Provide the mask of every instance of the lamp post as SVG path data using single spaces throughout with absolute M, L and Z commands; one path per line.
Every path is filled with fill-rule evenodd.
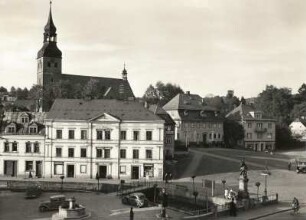
M 255 185 L 257 188 L 257 200 L 259 197 L 259 188 L 261 184 L 260 182 L 256 182 Z
M 65 176 L 63 174 L 61 177 L 60 175 L 61 183 L 61 191 L 63 191 L 63 183 Z
M 266 168 L 267 169 L 263 171 L 262 170 L 261 175 L 265 177 L 265 184 L 264 195 L 266 199 L 267 197 L 267 176 L 271 175 L 271 172 Z
M 196 178 L 195 174 L 194 176 L 191 176 L 191 177 L 193 181 L 193 193 L 195 190 L 194 179 Z

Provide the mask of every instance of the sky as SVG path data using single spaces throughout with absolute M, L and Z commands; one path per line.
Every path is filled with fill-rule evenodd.
M 177 84 L 185 91 L 204 96 L 208 94 L 225 95 L 229 89 L 234 90 L 237 96 L 251 97 L 256 96 L 269 85 L 292 88 L 294 94 L 306 79 L 306 0 L 160 0 L 64 0 L 53 0 L 52 7 L 53 19 L 58 33 L 58 46 L 63 53 L 63 73 L 72 74 L 120 78 L 124 62 L 128 72 L 128 79 L 136 96 L 142 96 L 148 86 L 159 81 Z M 36 83 L 36 56 L 43 43 L 43 29 L 47 21 L 49 10 L 49 0 L 0 0 L 0 86 L 11 87 L 30 87 Z

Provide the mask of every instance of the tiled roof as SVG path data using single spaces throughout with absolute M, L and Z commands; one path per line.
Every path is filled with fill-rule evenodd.
M 62 57 L 62 53 L 57 46 L 56 42 L 46 42 L 42 45 L 44 46 L 39 50 L 37 54 L 37 58 L 46 57 L 51 57 L 60 58 Z
M 226 118 L 234 120 L 259 120 L 255 118 L 254 115 L 251 114 L 251 112 L 261 112 L 262 114 L 262 118 L 260 119 L 266 119 L 275 120 L 270 118 L 269 118 L 263 114 L 261 110 L 256 109 L 252 106 L 247 105 L 240 103 L 241 104 L 226 115 Z
M 119 119 L 126 121 L 162 121 L 162 119 L 154 114 L 143 106 L 142 104 L 134 101 L 125 101 L 110 99 L 97 99 L 93 100 L 73 99 L 56 99 L 47 115 L 47 119 L 72 120 L 89 120 L 99 116 L 105 113 L 109 114 Z
M 129 83 L 127 80 L 125 80 L 117 78 L 97 77 L 91 76 L 75 75 L 65 74 L 61 74 L 62 80 L 66 80 L 73 84 L 81 83 L 79 84 L 84 85 L 90 80 L 93 79 L 93 80 L 97 80 L 98 82 L 99 87 L 105 91 L 104 96 L 105 98 L 112 99 L 123 99 L 134 98 L 134 95 Z
M 186 121 L 201 122 L 215 122 L 217 121 L 222 122 L 224 119 L 222 115 L 217 112 L 212 111 L 208 111 L 190 110 L 179 110 L 179 114 L 182 121 Z
M 216 108 L 210 106 L 204 105 L 202 99 L 199 95 L 193 94 L 177 94 L 176 96 L 165 105 L 164 104 L 163 109 L 167 111 L 170 110 L 199 110 L 216 111 Z
M 175 123 L 168 113 L 160 106 L 155 104 L 149 106 L 149 110 L 163 119 L 164 119 L 167 124 L 175 124 Z

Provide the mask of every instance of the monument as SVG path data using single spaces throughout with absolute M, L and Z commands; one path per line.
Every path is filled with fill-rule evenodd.
M 249 179 L 248 178 L 247 174 L 248 168 L 244 160 L 244 158 L 241 162 L 240 168 L 239 185 L 238 195 L 238 199 L 249 199 L 248 184 Z
M 52 216 L 52 220 L 57 220 L 76 219 L 84 219 L 89 217 L 91 216 L 87 213 L 86 212 L 85 207 L 76 203 L 76 199 L 73 197 L 69 199 L 69 206 L 68 208 L 64 208 L 60 206 L 59 209 L 58 213 L 53 214 Z

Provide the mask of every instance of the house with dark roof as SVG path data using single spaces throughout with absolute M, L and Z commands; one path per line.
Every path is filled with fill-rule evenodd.
M 1 120 L 0 135 L 0 146 L 1 150 L 0 165 L 0 175 L 12 176 L 29 178 L 31 176 L 41 177 L 43 174 L 43 163 L 45 156 L 44 146 L 45 132 L 45 128 L 44 123 L 45 113 L 39 112 L 5 112 L 4 115 L 3 120 Z
M 223 144 L 223 118 L 217 109 L 213 107 L 209 106 L 204 103 L 202 98 L 198 95 L 190 94 L 190 92 L 186 92 L 185 94 L 178 94 L 163 107 L 163 108 L 170 116 L 176 124 L 175 133 L 175 139 L 184 144 L 188 147 L 189 143 L 194 144 L 200 145 L 213 144 Z
M 164 138 L 164 155 L 166 159 L 170 158 L 169 159 L 174 157 L 174 153 L 175 149 L 174 150 L 175 142 L 175 123 L 168 113 L 160 106 L 156 104 L 154 105 L 152 105 L 148 106 L 149 110 L 161 118 L 165 121 Z
M 96 81 L 102 92 L 101 96 L 106 99 L 121 99 L 119 100 L 135 99 L 134 95 L 127 78 L 127 71 L 125 65 L 121 75 L 123 78 L 114 78 L 91 76 L 64 74 L 62 72 L 62 54 L 61 50 L 57 46 L 57 37 L 56 28 L 54 24 L 52 16 L 51 4 L 47 23 L 44 28 L 43 40 L 43 44 L 42 48 L 38 51 L 37 56 L 37 84 L 43 87 L 47 87 L 51 86 L 55 83 L 62 81 L 65 81 L 75 85 L 75 84 L 79 84 L 82 86 L 86 85 L 90 80 Z M 41 103 L 43 111 L 48 111 L 49 107 L 44 100 Z
M 50 154 L 45 160 L 45 176 L 57 178 L 62 175 L 69 178 L 94 178 L 98 175 L 101 178 L 128 179 L 162 179 L 163 174 L 164 146 L 164 127 L 165 121 L 146 108 L 140 103 L 135 101 L 107 99 L 93 100 L 71 99 L 56 99 L 45 120 L 46 134 L 45 148 Z
M 275 124 L 276 120 L 268 117 L 264 115 L 262 111 L 246 104 L 240 103 L 240 105 L 227 114 L 225 118 L 239 122 L 243 126 L 245 134 L 244 139 L 241 144 L 246 148 L 252 149 L 256 151 L 273 150 L 275 149 Z

